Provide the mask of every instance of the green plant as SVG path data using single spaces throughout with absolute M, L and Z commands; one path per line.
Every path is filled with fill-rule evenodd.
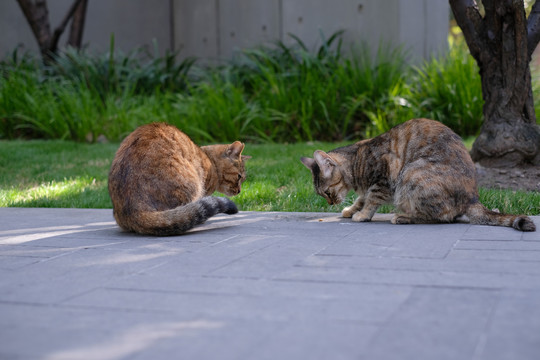
M 94 145 L 77 143 L 66 141 L 35 141 L 0 141 L 0 206 L 53 207 L 73 207 L 108 208 L 112 206 L 109 199 L 106 186 L 108 169 L 118 144 L 104 144 Z
M 92 127 L 99 126 L 95 121 L 97 108 L 96 99 L 86 87 L 79 84 L 63 81 L 55 81 L 45 80 L 45 86 L 34 73 L 26 71 L 11 73 L 0 88 L 0 118 L 5 119 L 2 123 L 2 133 L 10 137 L 17 135 L 66 139 L 84 140 L 87 131 L 92 131 Z
M 536 215 L 540 214 L 540 192 L 531 192 L 508 190 L 502 190 L 479 188 L 480 201 L 488 208 L 491 209 L 497 209 L 501 212 L 508 213 Z
M 411 86 L 411 101 L 418 112 L 418 116 L 426 117 L 440 121 L 447 125 L 462 136 L 477 135 L 480 129 L 483 119 L 483 103 L 480 74 L 476 63 L 463 43 L 458 43 L 450 49 L 448 55 L 442 58 L 434 58 L 424 63 L 422 67 L 416 69 L 416 75 Z
M 153 55 L 142 49 L 124 55 L 114 50 L 114 38 L 107 54 L 97 56 L 83 51 L 67 50 L 59 55 L 55 65 L 44 67 L 40 62 L 16 51 L 0 63 L 0 138 L 50 138 L 94 141 L 101 135 L 112 141 L 121 139 L 136 127 L 152 121 L 167 121 L 183 129 L 196 141 L 223 142 L 238 139 L 253 142 L 285 142 L 354 140 L 377 135 L 402 122 L 415 117 L 430 117 L 445 123 L 462 136 L 476 135 L 482 120 L 482 101 L 478 69 L 463 44 L 456 43 L 445 56 L 427 61 L 416 69 L 407 64 L 407 51 L 381 44 L 375 54 L 364 44 L 343 55 L 340 31 L 326 39 L 321 33 L 322 45 L 312 51 L 294 35 L 295 43 L 290 46 L 280 42 L 274 45 L 245 50 L 232 61 L 221 65 L 195 66 L 192 58 L 177 62 L 176 53 L 158 57 L 157 47 Z M 533 81 L 533 89 L 536 95 L 540 89 Z M 533 69 L 533 78 L 539 76 Z
M 264 128 L 271 128 L 262 123 L 269 120 L 263 116 L 257 103 L 247 101 L 243 89 L 228 82 L 216 78 L 212 81 L 200 83 L 190 88 L 190 95 L 178 94 L 173 105 L 179 115 L 170 122 L 198 139 L 207 142 L 217 142 L 238 139 L 257 141 L 271 141 L 271 136 L 264 133 Z
M 87 144 L 56 140 L 48 141 L 0 141 L 0 206 L 112 208 L 107 189 L 107 175 L 118 144 Z M 247 144 L 244 154 L 254 157 L 247 162 L 247 180 L 243 185 L 241 194 L 233 198 L 241 210 L 264 211 L 307 211 L 339 213 L 343 207 L 353 202 L 355 197 L 352 192 L 343 205 L 329 206 L 324 199 L 314 192 L 310 173 L 299 161 L 300 156 L 311 156 L 316 149 L 329 150 L 347 143 L 316 143 L 279 144 Z M 540 193 L 480 189 L 480 200 L 490 208 L 497 208 L 504 212 L 534 215 L 540 214 Z M 379 211 L 390 212 L 393 208 L 386 206 Z
M 409 93 L 404 79 L 406 72 L 405 51 L 382 45 L 374 57 L 365 43 L 351 58 L 342 56 L 341 31 L 326 39 L 321 35 L 324 43 L 315 51 L 309 51 L 303 41 L 291 35 L 297 43 L 291 47 L 279 41 L 275 47 L 264 47 L 244 51 L 223 73 L 225 79 L 243 87 L 250 101 L 258 103 L 266 116 L 275 121 L 279 127 L 274 136 L 277 141 L 330 140 L 340 140 L 358 137 L 367 133 L 371 135 L 379 133 L 392 126 L 408 119 L 411 112 L 403 98 Z M 388 110 L 384 116 L 389 125 L 385 127 L 378 126 L 371 115 L 382 108 Z
M 189 71 L 195 62 L 195 58 L 187 58 L 181 61 L 177 61 L 177 53 L 166 51 L 164 55 L 159 57 L 158 45 L 154 43 L 154 53 L 150 52 L 143 47 L 126 54 L 114 50 L 114 35 L 111 39 L 109 52 L 101 55 L 95 55 L 83 50 L 68 48 L 56 56 L 50 66 L 45 69 L 48 77 L 61 77 L 68 80 L 78 82 L 84 82 L 88 88 L 94 90 L 96 94 L 105 97 L 110 93 L 119 94 L 126 92 L 136 94 L 151 94 L 158 90 L 162 92 L 175 92 L 185 90 L 188 80 Z
M 361 133 L 367 137 L 372 137 L 380 134 L 398 124 L 415 117 L 415 112 L 407 98 L 410 97 L 410 91 L 406 79 L 410 71 L 405 64 L 406 53 L 399 48 L 394 49 L 381 45 L 374 59 L 365 45 L 360 57 L 346 61 L 346 75 L 354 80 L 355 89 L 351 92 L 355 94 L 349 97 L 344 105 L 347 110 L 346 123 L 352 122 L 354 133 Z

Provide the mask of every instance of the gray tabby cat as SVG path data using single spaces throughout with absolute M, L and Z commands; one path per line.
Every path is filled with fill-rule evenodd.
M 393 203 L 397 211 L 391 222 L 395 224 L 454 222 L 461 216 L 466 215 L 471 224 L 477 224 L 512 227 L 522 231 L 535 231 L 535 225 L 528 216 L 502 214 L 486 209 L 479 201 L 476 178 L 475 166 L 459 136 L 439 122 L 427 119 L 413 119 L 397 126 L 382 135 L 344 147 L 332 150 L 328 153 L 320 150 L 315 151 L 314 158 L 301 158 L 302 163 L 312 172 L 315 191 L 331 204 L 340 204 L 352 188 L 359 195 L 354 204 L 342 210 L 342 216 L 357 222 L 370 221 L 381 204 Z

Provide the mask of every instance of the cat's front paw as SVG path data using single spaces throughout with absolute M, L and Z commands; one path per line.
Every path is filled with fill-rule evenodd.
M 368 222 L 372 219 L 364 215 L 360 212 L 356 212 L 352 217 L 352 221 L 355 222 Z
M 400 214 L 395 214 L 391 220 L 391 223 L 394 224 L 412 224 L 413 222 L 411 218 L 407 216 Z
M 342 217 L 347 218 L 351 218 L 356 213 L 356 209 L 352 206 L 351 206 L 344 208 L 342 211 Z

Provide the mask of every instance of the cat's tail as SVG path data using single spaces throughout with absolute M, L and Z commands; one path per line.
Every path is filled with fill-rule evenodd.
M 477 202 L 469 206 L 466 214 L 472 224 L 499 226 L 507 226 L 522 231 L 535 231 L 536 227 L 533 221 L 529 217 L 522 215 L 517 215 L 503 214 L 489 210 L 480 203 Z
M 173 209 L 162 211 L 142 212 L 137 214 L 135 223 L 133 227 L 133 231 L 143 234 L 160 236 L 179 235 L 184 233 L 195 226 L 203 223 L 211 217 L 219 213 L 234 214 L 238 212 L 236 205 L 232 200 L 222 197 L 207 196 L 191 203 L 186 204 Z

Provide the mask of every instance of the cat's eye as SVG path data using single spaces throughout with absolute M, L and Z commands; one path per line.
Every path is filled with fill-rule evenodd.
M 241 180 L 242 179 L 242 175 L 240 174 L 238 174 L 238 180 Z

